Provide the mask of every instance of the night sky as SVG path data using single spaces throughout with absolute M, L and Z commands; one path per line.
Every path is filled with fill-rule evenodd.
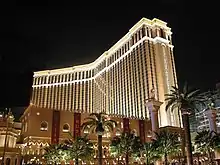
M 214 4 L 210 5 L 206 4 L 194 4 L 181 1 L 172 0 L 162 1 L 145 1 L 133 1 L 132 3 L 127 1 L 121 4 L 106 2 L 102 4 L 93 2 L 90 4 L 83 0 L 80 4 L 67 4 L 49 2 L 43 5 L 36 4 L 36 5 L 15 2 L 5 9 L 1 19 L 1 29 L 0 70 L 0 90 L 1 96 L 0 103 L 0 107 L 11 107 L 28 106 L 31 92 L 32 79 L 33 71 L 65 67 L 92 62 L 127 33 L 129 29 L 143 17 L 151 19 L 156 18 L 164 20 L 172 28 L 175 60 L 179 85 L 182 85 L 186 80 L 192 86 L 200 88 L 204 90 L 215 87 L 215 83 L 220 82 L 219 49 L 219 28 L 215 23 L 219 21 L 218 14 L 218 10 L 214 9 Z

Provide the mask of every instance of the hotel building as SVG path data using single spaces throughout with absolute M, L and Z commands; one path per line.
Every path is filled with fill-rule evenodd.
M 194 131 L 196 132 L 204 130 L 211 130 L 211 125 L 209 117 L 209 114 L 207 114 L 208 108 L 207 106 L 201 106 L 200 110 L 199 111 L 195 113 L 194 122 L 194 124 L 191 124 L 197 129 L 193 129 L 192 132 Z M 220 106 L 220 98 L 217 98 L 220 96 L 215 96 L 214 103 L 215 106 L 214 107 L 216 111 L 216 114 L 213 116 L 216 123 L 217 130 L 216 130 L 219 134 L 220 130 L 220 110 L 219 112 Z M 219 83 L 217 84 L 216 85 L 216 90 L 220 90 L 220 83 Z M 205 91 L 204 96 L 206 93 Z
M 129 127 L 139 135 L 144 134 L 144 140 L 146 140 L 148 132 L 151 128 L 152 123 L 150 110 L 146 105 L 146 101 L 150 96 L 153 89 L 155 92 L 155 99 L 162 103 L 158 108 L 158 121 L 159 127 L 171 126 L 176 127 L 181 127 L 181 120 L 178 111 L 171 112 L 164 109 L 166 104 L 164 95 L 169 92 L 172 86 L 176 86 L 177 82 L 172 41 L 172 33 L 166 22 L 156 19 L 151 20 L 143 18 L 131 28 L 127 34 L 123 37 L 114 45 L 93 62 L 88 64 L 57 69 L 34 72 L 33 81 L 32 95 L 29 107 L 25 111 L 21 119 L 23 125 L 22 130 L 22 134 L 24 138 L 24 146 L 22 153 L 27 162 L 31 159 L 39 160 L 40 155 L 44 152 L 42 148 L 50 143 L 57 143 L 68 136 L 66 132 L 70 132 L 74 134 L 84 134 L 80 129 L 77 133 L 76 128 L 82 123 L 84 118 L 90 113 L 97 112 L 105 112 L 112 118 L 118 121 L 120 129 L 123 129 L 124 121 L 128 121 Z M 103 146 L 108 148 L 107 143 L 112 135 L 108 134 L 104 140 L 107 144 Z M 144 123 L 143 134 L 140 130 L 140 120 Z M 90 135 L 91 139 L 96 139 L 95 135 Z

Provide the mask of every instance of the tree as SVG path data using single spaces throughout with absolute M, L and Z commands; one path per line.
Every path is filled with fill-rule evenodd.
M 69 156 L 68 151 L 64 144 L 50 144 L 50 145 L 44 148 L 45 152 L 44 157 L 49 165 L 50 163 L 54 164 L 58 164 L 62 162 L 63 161 L 65 161 L 70 159 Z
M 170 110 L 172 111 L 177 109 L 178 111 L 180 110 L 182 115 L 183 125 L 185 136 L 185 140 L 187 157 L 187 161 L 188 165 L 192 165 L 193 164 L 192 151 L 192 147 L 190 133 L 189 119 L 189 115 L 194 112 L 197 108 L 198 103 L 199 104 L 203 104 L 204 98 L 202 98 L 199 94 L 199 89 L 193 90 L 189 89 L 187 84 L 186 82 L 182 90 L 174 86 L 172 86 L 172 89 L 171 89 L 169 94 L 165 94 L 166 98 L 165 101 L 167 101 L 166 110 Z
M 125 156 L 126 165 L 128 165 L 129 161 L 129 156 L 133 156 L 135 157 L 140 156 L 140 152 L 141 152 L 143 146 L 142 146 L 141 142 L 140 137 L 134 135 L 136 134 L 132 133 L 127 133 L 123 132 L 120 136 L 117 136 L 112 139 L 110 145 L 110 151 L 111 155 L 116 156 L 114 157 Z
M 161 154 L 158 149 L 158 145 L 157 147 L 155 142 L 146 142 L 143 146 L 143 148 L 142 153 L 144 154 L 146 165 L 149 165 L 161 158 Z
M 102 165 L 102 137 L 105 132 L 113 131 L 114 127 L 118 126 L 117 125 L 116 121 L 108 119 L 106 114 L 101 112 L 102 113 L 93 113 L 89 115 L 90 116 L 84 119 L 86 120 L 81 126 L 83 130 L 85 130 L 89 129 L 92 133 L 96 133 L 98 137 L 98 164 L 101 165 Z
M 93 147 L 93 143 L 89 141 L 89 139 L 85 136 L 83 137 L 77 137 L 74 141 L 73 138 L 66 140 L 65 143 L 66 144 L 70 159 L 73 160 L 75 160 L 75 164 L 78 165 L 79 163 L 79 159 L 87 160 L 93 156 L 94 152 Z
M 213 156 L 212 152 L 216 149 L 220 147 L 220 134 L 219 136 L 216 132 L 204 130 L 200 132 L 197 132 L 197 134 L 194 140 L 195 140 L 195 144 L 196 144 L 198 149 L 200 152 L 204 152 L 208 154 L 210 164 L 214 164 L 213 160 Z
M 176 133 L 172 133 L 167 130 L 161 130 L 158 134 L 156 131 L 156 137 L 154 141 L 154 145 L 157 149 L 160 154 L 164 156 L 164 161 L 165 165 L 168 165 L 168 160 L 167 156 L 176 152 L 177 152 L 180 147 L 180 141 L 178 139 L 179 135 Z

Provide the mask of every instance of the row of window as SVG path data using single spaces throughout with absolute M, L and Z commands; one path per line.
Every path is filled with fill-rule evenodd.
M 109 109 L 111 114 L 116 114 L 128 116 L 139 117 L 146 117 L 146 109 L 143 99 L 149 95 L 148 79 L 147 66 L 147 59 L 146 44 L 147 43 L 143 42 L 129 54 L 109 69 L 108 76 L 106 76 L 106 72 L 97 77 L 95 80 L 88 81 L 75 84 L 62 85 L 58 86 L 42 87 L 34 88 L 33 93 L 34 102 L 38 105 L 42 106 L 46 105 L 46 108 L 62 109 L 66 110 L 66 109 L 70 110 L 77 109 L 84 111 L 95 109 L 101 110 L 106 109 L 106 89 L 108 89 L 109 101 Z M 152 83 L 154 84 L 153 78 L 151 78 L 153 82 Z M 149 72 L 153 74 L 153 71 Z M 49 106 L 53 104 L 53 107 Z M 140 108 L 139 105 L 142 105 Z
M 40 130 L 43 131 L 47 131 L 48 129 L 48 122 L 44 121 L 42 121 L 40 125 Z M 63 132 L 69 132 L 70 131 L 70 127 L 68 123 L 65 123 L 63 126 L 63 130 L 62 128 Z
M 143 27 L 138 30 L 137 31 L 137 32 L 132 35 L 130 40 L 128 41 L 123 45 L 113 54 L 107 59 L 107 64 L 108 66 L 113 62 L 120 57 L 129 50 L 131 46 L 132 46 L 140 40 L 145 36 L 150 37 L 155 37 L 157 36 L 168 40 L 171 41 L 171 36 L 167 34 L 166 34 L 165 30 L 161 28 L 157 28 L 153 29 L 144 25 Z M 36 77 L 34 79 L 33 85 L 37 85 L 49 83 L 50 84 L 52 83 L 67 82 L 75 80 L 79 80 L 93 77 L 96 74 L 102 70 L 106 67 L 106 61 L 104 60 L 100 63 L 99 63 L 97 67 L 91 70 L 82 71 L 80 72 L 76 72 L 64 74 L 60 74 L 48 76 L 44 76 Z
M 92 69 L 94 70 L 83 71 L 79 72 L 75 72 L 66 74 L 60 74 L 47 76 L 43 76 L 35 77 L 34 80 L 33 85 L 50 84 L 56 83 L 67 82 L 76 80 L 80 80 L 89 78 L 94 77 L 96 71 L 95 70 L 97 69 Z
M 147 75 L 146 68 L 147 60 L 145 48 L 145 43 L 143 43 L 135 49 L 121 60 L 121 61 L 110 68 L 109 73 L 108 80 L 109 84 L 108 93 L 109 97 L 108 98 L 108 102 L 110 113 L 114 114 L 123 115 L 131 117 L 144 117 L 148 116 L 146 107 L 144 105 L 144 98 L 147 98 L 148 92 L 149 94 L 148 87 L 146 90 L 145 86 L 147 86 Z
M 46 108 L 50 108 L 66 110 L 78 110 L 82 112 L 85 111 L 90 113 L 94 110 L 100 110 L 106 109 L 106 106 L 108 106 L 108 110 L 111 114 L 122 115 L 137 117 L 142 117 L 147 115 L 147 108 L 143 105 L 144 103 L 143 99 L 146 99 L 149 95 L 151 88 L 155 88 L 156 93 L 156 97 L 159 98 L 159 94 L 156 65 L 155 53 L 153 44 L 149 41 L 144 41 L 135 47 L 132 52 L 123 57 L 122 59 L 110 68 L 109 68 L 108 72 L 104 72 L 95 79 L 89 81 L 81 82 L 70 84 L 45 87 L 38 87 L 33 89 L 33 98 L 35 103 Z

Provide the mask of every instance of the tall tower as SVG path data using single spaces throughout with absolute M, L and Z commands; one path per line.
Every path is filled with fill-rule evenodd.
M 165 106 L 166 104 L 164 95 L 170 91 L 171 87 L 177 85 L 177 82 L 171 35 L 172 35 L 171 28 L 168 27 L 166 23 L 158 19 L 150 20 L 143 17 L 139 22 L 134 25 L 125 36 L 93 62 L 89 64 L 59 69 L 40 71 L 34 73 L 33 90 L 31 103 L 37 106 L 56 110 L 73 111 L 73 112 L 88 113 L 103 111 L 114 116 L 142 119 L 149 117 L 149 112 L 143 101 L 150 96 L 150 90 L 154 89 L 156 94 L 156 98 L 163 103 L 159 111 L 159 125 L 164 126 L 168 125 L 179 126 L 179 119 L 178 112 L 165 112 Z
M 80 125 L 83 120 L 89 113 L 98 112 L 106 112 L 112 118 L 118 122 L 118 126 L 111 135 L 107 133 L 103 138 L 103 145 L 107 152 L 110 138 L 118 132 L 125 131 L 133 131 L 140 136 L 142 141 L 148 140 L 150 131 L 160 129 L 157 127 L 172 126 L 180 126 L 180 119 L 178 111 L 170 112 L 165 110 L 166 103 L 164 95 L 170 91 L 171 87 L 177 85 L 175 66 L 172 41 L 171 37 L 172 33 L 166 22 L 156 19 L 151 20 L 143 18 L 131 28 L 127 34 L 108 50 L 92 63 L 64 68 L 34 72 L 32 95 L 30 105 L 25 111 L 21 118 L 22 124 L 22 128 L 21 133 L 24 138 L 24 144 L 22 150 L 25 164 L 34 161 L 43 161 L 42 156 L 44 152 L 43 148 L 51 143 L 58 143 L 69 137 L 68 131 L 75 137 L 87 133 L 80 130 Z M 153 102 L 152 106 L 146 105 L 146 99 L 152 98 L 152 91 L 154 91 L 154 98 L 158 101 Z M 96 142 L 96 134 L 89 134 L 90 139 Z

